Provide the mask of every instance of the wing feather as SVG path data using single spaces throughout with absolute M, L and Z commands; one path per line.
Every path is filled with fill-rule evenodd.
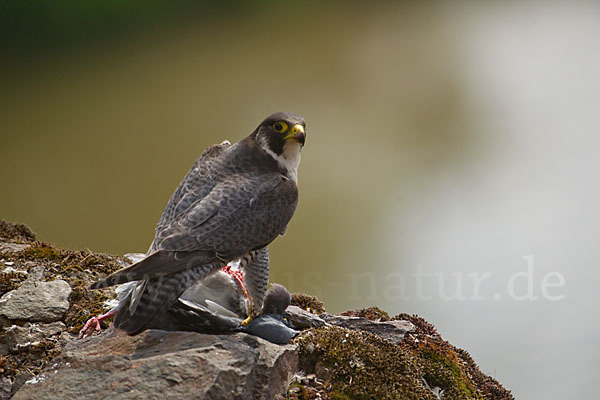
M 203 199 L 187 212 L 183 219 L 173 221 L 165 231 L 166 235 L 156 244 L 159 249 L 169 251 L 191 251 L 204 248 L 214 249 L 220 254 L 235 258 L 244 254 L 232 254 L 242 249 L 244 253 L 255 248 L 265 246 L 277 237 L 285 228 L 295 209 L 297 202 L 297 189 L 294 183 L 277 174 L 254 177 L 240 177 L 220 183 Z
M 171 197 L 165 208 L 156 228 L 157 234 L 166 227 L 174 220 L 185 214 L 187 210 L 210 193 L 223 172 L 223 158 L 221 154 L 232 145 L 226 141 L 218 145 L 211 146 L 205 150 L 185 176 Z M 156 240 L 151 244 L 150 251 L 156 250 Z

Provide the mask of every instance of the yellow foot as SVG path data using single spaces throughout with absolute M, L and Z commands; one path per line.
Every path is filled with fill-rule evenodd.
M 255 318 L 259 316 L 259 313 L 255 311 L 257 309 L 255 305 L 252 302 L 249 307 L 249 311 L 248 316 L 241 324 L 242 326 L 246 326 Z
M 242 321 L 241 325 L 243 326 L 247 326 L 254 318 L 254 317 L 251 312 L 251 314 L 243 321 Z

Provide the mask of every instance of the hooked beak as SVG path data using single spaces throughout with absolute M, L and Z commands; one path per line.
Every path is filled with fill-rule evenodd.
M 286 135 L 284 139 L 293 139 L 298 142 L 302 146 L 304 146 L 306 134 L 305 136 L 304 126 L 300 124 L 295 124 L 290 130 L 288 134 L 289 135 Z

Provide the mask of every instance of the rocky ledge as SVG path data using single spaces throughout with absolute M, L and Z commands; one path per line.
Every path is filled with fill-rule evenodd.
M 150 330 L 132 337 L 110 328 L 93 337 L 78 340 L 76 335 L 89 317 L 103 313 L 115 297 L 113 289 L 94 291 L 86 289 L 91 282 L 122 267 L 126 261 L 117 256 L 59 249 L 47 243 L 36 241 L 33 232 L 24 225 L 0 221 L 0 399 L 13 397 L 17 399 L 152 398 L 160 392 L 174 399 L 194 398 L 219 399 L 513 399 L 512 395 L 494 379 L 482 373 L 466 351 L 457 348 L 442 339 L 433 326 L 420 317 L 403 314 L 393 317 L 375 307 L 333 315 L 326 313 L 322 303 L 308 295 L 295 293 L 285 315 L 301 332 L 289 345 L 277 345 L 244 333 L 218 335 Z

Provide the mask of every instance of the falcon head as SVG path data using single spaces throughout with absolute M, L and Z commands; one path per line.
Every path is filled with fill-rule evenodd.
M 305 142 L 305 125 L 304 118 L 296 114 L 288 112 L 279 112 L 267 117 L 258 127 L 255 132 L 255 139 L 260 146 L 271 156 L 276 160 L 283 169 L 287 170 L 291 178 L 295 181 L 297 180 L 297 170 L 300 160 L 300 151 Z

